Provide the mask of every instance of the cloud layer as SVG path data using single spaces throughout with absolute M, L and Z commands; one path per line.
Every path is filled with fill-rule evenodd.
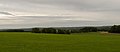
M 1 25 L 0 27 L 8 28 L 17 27 L 15 28 L 20 27 L 33 27 L 38 26 L 42 27 L 53 26 L 85 26 L 90 25 L 88 26 L 95 25 L 107 25 L 120 24 L 120 20 L 119 22 L 120 16 L 120 9 L 119 4 L 120 6 L 120 1 L 118 0 L 0 0 L 0 25 Z M 8 26 L 10 27 L 7 27 Z

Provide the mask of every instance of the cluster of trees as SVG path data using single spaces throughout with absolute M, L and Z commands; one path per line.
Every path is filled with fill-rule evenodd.
M 102 27 L 97 27 L 98 31 L 108 32 L 111 28 L 111 26 L 100 26 Z
M 32 31 L 34 33 L 49 33 L 62 34 L 70 34 L 72 32 L 69 30 L 64 30 L 60 29 L 48 28 L 38 29 L 40 28 L 33 28 Z
M 99 30 L 95 27 L 85 27 L 79 30 L 82 32 L 97 32 Z
M 75 33 L 88 32 L 92 32 L 103 31 L 111 33 L 120 33 L 120 25 L 116 25 L 112 26 L 108 26 L 94 27 L 72 27 L 58 28 L 39 28 L 25 29 L 12 29 L 0 30 L 0 32 L 27 32 L 40 33 L 48 33 L 61 34 L 66 34 Z
M 50 28 L 45 28 L 41 29 L 37 28 L 33 28 L 32 31 L 34 33 L 49 33 L 62 34 L 66 34 L 75 33 L 88 32 L 97 32 L 97 28 L 95 27 L 84 27 L 84 28 L 77 30 L 73 29 L 73 30 L 64 29 L 60 29 Z
M 114 25 L 114 27 L 113 25 L 109 31 L 111 33 L 120 33 L 120 25 Z

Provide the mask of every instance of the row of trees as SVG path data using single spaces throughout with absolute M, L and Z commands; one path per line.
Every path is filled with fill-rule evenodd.
M 99 30 L 95 27 L 85 27 L 81 29 L 80 28 L 80 32 L 97 32 Z
M 37 28 L 33 28 L 32 31 L 34 33 L 51 33 L 62 34 L 66 34 L 75 33 L 88 32 L 97 32 L 97 28 L 95 27 L 84 27 L 84 28 L 77 30 L 74 29 L 74 30 L 61 29 L 49 28 L 45 28 L 41 29 Z
M 51 28 L 45 28 L 41 29 L 37 28 L 33 28 L 32 31 L 34 33 L 50 33 L 63 34 L 70 34 L 72 32 L 69 30 L 64 30 Z
M 120 33 L 120 25 L 116 25 L 112 26 L 108 26 L 104 27 L 106 26 L 102 27 L 89 27 L 75 28 L 70 28 L 72 29 L 68 28 L 32 28 L 32 30 L 28 29 L 30 31 L 26 31 L 25 29 L 10 29 L 4 30 L 0 30 L 2 32 L 31 32 L 32 31 L 34 33 L 50 33 L 63 34 L 77 33 L 86 32 L 91 32 L 104 31 L 111 33 Z

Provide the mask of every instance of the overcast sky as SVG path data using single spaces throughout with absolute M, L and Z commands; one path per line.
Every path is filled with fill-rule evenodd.
M 46 27 L 63 26 L 90 26 L 109 25 L 120 24 L 120 0 L 0 0 L 0 27 L 3 28 L 16 28 L 33 27 Z

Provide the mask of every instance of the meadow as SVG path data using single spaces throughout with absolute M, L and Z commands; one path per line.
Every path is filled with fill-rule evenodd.
M 43 34 L 38 33 L 22 32 L 0 32 L 0 52 L 120 52 L 120 34 L 116 34 L 104 33 L 97 32 L 87 33 L 83 33 L 67 34 L 45 34 L 41 33 Z

